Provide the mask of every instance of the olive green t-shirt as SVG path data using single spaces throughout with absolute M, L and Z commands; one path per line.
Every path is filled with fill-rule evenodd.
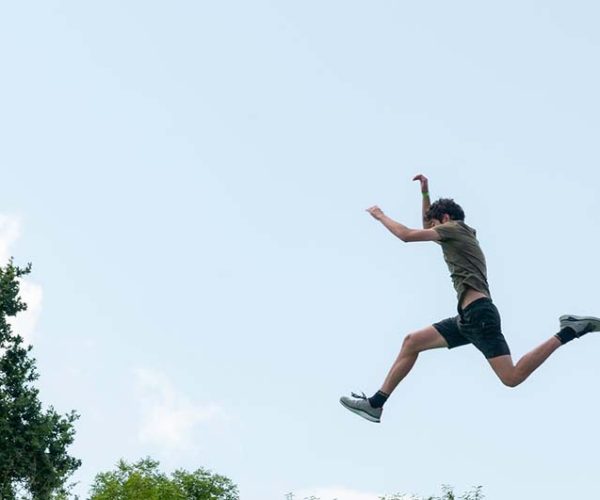
M 442 247 L 444 258 L 448 266 L 453 283 L 457 293 L 459 305 L 468 287 L 490 296 L 489 286 L 487 280 L 487 274 L 485 257 L 476 238 L 476 231 L 461 221 L 452 220 L 432 228 L 437 231 L 441 238 L 439 242 Z

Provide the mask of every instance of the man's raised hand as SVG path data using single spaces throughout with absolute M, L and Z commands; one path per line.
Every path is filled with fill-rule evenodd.
M 428 178 L 421 174 L 417 174 L 413 179 L 413 181 L 419 181 L 421 186 L 421 192 L 424 193 L 428 193 Z

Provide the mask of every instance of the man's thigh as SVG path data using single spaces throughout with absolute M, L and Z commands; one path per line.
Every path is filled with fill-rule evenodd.
M 409 334 L 407 339 L 410 342 L 411 348 L 419 352 L 431 349 L 446 347 L 448 347 L 448 344 L 446 340 L 434 326 L 429 326 L 427 327 Z

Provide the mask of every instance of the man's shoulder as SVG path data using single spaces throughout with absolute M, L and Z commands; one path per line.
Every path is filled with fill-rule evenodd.
M 476 230 L 467 225 L 464 221 L 456 220 L 451 220 L 446 222 L 435 227 L 435 228 L 443 239 L 467 237 L 476 237 Z

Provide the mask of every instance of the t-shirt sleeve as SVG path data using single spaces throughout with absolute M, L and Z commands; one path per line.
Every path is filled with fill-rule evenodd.
M 456 238 L 457 232 L 457 228 L 455 224 L 449 223 L 445 223 L 447 224 L 442 224 L 434 227 L 433 230 L 437 231 L 441 239 L 441 241 L 445 241 Z

